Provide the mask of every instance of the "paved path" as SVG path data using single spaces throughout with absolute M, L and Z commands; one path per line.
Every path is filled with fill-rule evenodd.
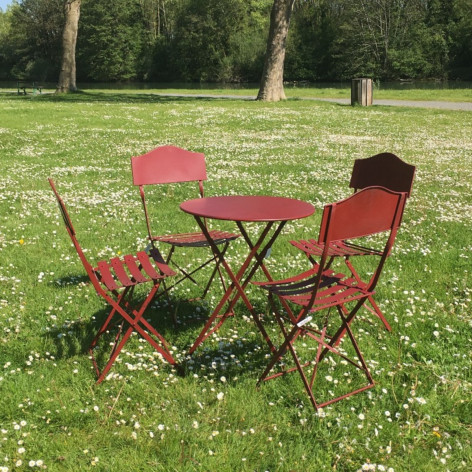
M 396 106 L 430 108 L 454 110 L 472 111 L 472 102 L 457 102 L 435 101 L 422 101 L 400 100 L 374 99 L 373 105 Z M 251 100 L 255 100 L 255 96 L 241 95 L 229 95 L 207 94 L 173 94 L 159 93 L 156 95 L 175 97 L 192 97 L 199 98 L 230 99 Z M 331 102 L 346 105 L 350 105 L 350 99 L 322 98 L 301 98 L 305 100 L 322 101 Z

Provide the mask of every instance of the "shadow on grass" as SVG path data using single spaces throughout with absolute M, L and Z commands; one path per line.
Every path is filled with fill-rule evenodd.
M 70 275 L 63 277 L 54 281 L 54 286 L 57 287 L 64 288 L 68 286 L 75 285 L 79 285 L 85 283 L 89 283 L 89 279 L 88 276 L 84 275 L 77 276 L 73 275 Z
M 120 103 L 158 103 L 181 102 L 204 101 L 227 100 L 234 100 L 234 97 L 221 96 L 217 95 L 214 96 L 201 94 L 187 95 L 175 93 L 176 94 L 145 93 L 141 92 L 137 93 L 120 92 L 118 91 L 108 92 L 92 91 L 94 92 L 79 91 L 74 93 L 62 94 L 46 93 L 39 95 L 18 95 L 15 93 L 6 94 L 1 97 L 5 100 L 17 101 L 20 100 L 35 100 L 45 102 L 82 102 L 86 103 L 97 102 Z M 241 96 L 241 100 L 248 99 Z
M 184 335 L 185 331 L 203 325 L 207 315 L 206 310 L 202 309 L 199 302 L 183 300 L 172 297 L 170 304 L 162 293 L 146 308 L 144 317 L 166 340 L 169 344 L 173 344 L 176 337 Z M 88 307 L 84 306 L 79 308 L 84 314 L 83 318 L 72 322 L 67 322 L 60 326 L 48 331 L 45 335 L 53 340 L 57 349 L 56 354 L 57 358 L 68 358 L 80 354 L 87 353 L 90 345 L 96 334 L 105 321 L 112 308 L 110 304 L 88 317 L 86 313 Z M 71 275 L 60 279 L 55 282 L 55 286 L 59 289 L 72 285 L 78 285 L 82 283 L 87 283 L 89 290 L 95 292 L 87 277 Z M 115 314 L 110 326 L 110 339 L 112 339 L 123 319 L 119 314 Z M 139 309 L 145 297 L 144 293 L 134 296 L 131 301 L 133 308 Z M 105 334 L 99 343 L 107 343 Z M 130 325 L 125 323 L 124 330 Z M 176 317 L 177 323 L 173 322 Z
M 236 378 L 242 375 L 254 377 L 259 377 L 269 362 L 270 349 L 260 336 L 260 339 L 247 339 L 239 343 L 223 344 L 209 348 L 204 345 L 198 348 L 192 356 L 187 358 L 183 364 L 183 375 L 185 376 L 197 373 L 201 376 L 217 377 L 222 376 L 229 378 Z
M 209 339 L 203 343 L 191 357 L 186 354 L 208 319 L 211 308 L 206 301 L 182 299 L 172 295 L 169 302 L 162 293 L 147 307 L 145 318 L 163 337 L 169 346 L 178 346 L 174 355 L 183 360 L 179 374 L 185 376 L 197 371 L 219 372 L 226 375 L 238 375 L 249 366 L 251 371 L 253 365 L 259 372 L 267 363 L 267 356 L 269 349 L 253 323 L 248 327 L 244 324 L 242 335 L 236 339 L 232 337 L 222 337 L 216 346 L 214 341 Z M 87 310 L 87 305 L 82 298 L 75 310 L 81 314 L 80 318 L 66 322 L 49 330 L 43 335 L 55 345 L 54 354 L 55 358 L 64 360 L 78 356 L 88 356 L 91 343 L 111 311 L 110 304 L 93 313 Z M 105 365 L 110 355 L 113 344 L 124 319 L 116 313 L 107 332 L 101 336 L 94 354 L 99 366 Z M 54 286 L 59 290 L 72 285 L 86 284 L 92 298 L 94 290 L 87 277 L 70 274 L 55 281 Z M 129 351 L 132 356 L 141 352 L 141 346 L 137 342 L 138 335 L 127 340 L 130 344 L 125 346 L 123 352 Z M 222 336 L 227 335 L 227 327 L 234 335 L 234 328 L 238 326 L 237 320 L 230 316 L 222 329 Z M 140 292 L 132 298 L 133 307 L 139 308 L 146 294 Z M 238 319 L 243 312 L 250 317 L 242 303 L 238 303 Z M 255 310 L 259 313 L 263 313 L 265 308 L 256 302 Z M 129 324 L 124 323 L 123 331 L 127 330 Z M 151 347 L 143 352 L 153 352 Z

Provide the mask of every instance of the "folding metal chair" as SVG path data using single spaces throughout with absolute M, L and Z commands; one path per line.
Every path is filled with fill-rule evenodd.
M 140 193 L 144 210 L 149 239 L 154 249 L 159 242 L 171 245 L 165 262 L 172 265 L 179 270 L 182 275 L 168 290 L 187 279 L 197 284 L 193 276 L 198 271 L 214 261 L 215 265 L 210 277 L 203 291 L 202 298 L 205 297 L 217 273 L 225 291 L 226 287 L 220 268 L 220 262 L 213 252 L 211 257 L 198 266 L 189 271 L 178 265 L 172 257 L 176 248 L 197 247 L 204 247 L 210 250 L 210 244 L 202 232 L 195 232 L 171 234 L 160 236 L 154 235 L 151 229 L 149 214 L 145 196 L 144 187 L 148 185 L 193 182 L 198 182 L 200 198 L 204 196 L 203 181 L 207 180 L 205 160 L 204 154 L 190 151 L 173 146 L 161 146 L 143 155 L 130 158 L 133 178 L 133 184 L 139 186 Z M 222 250 L 224 254 L 230 242 L 240 236 L 238 234 L 217 230 L 210 230 L 209 233 L 215 244 L 224 245 Z
M 133 332 L 137 333 L 143 338 L 168 362 L 172 365 L 176 364 L 164 338 L 143 316 L 146 309 L 158 290 L 162 281 L 167 277 L 176 275 L 174 271 L 169 268 L 157 250 L 153 248 L 149 257 L 143 250 L 134 255 L 126 255 L 121 258 L 115 257 L 108 261 L 99 261 L 95 268 L 89 263 L 76 237 L 76 233 L 64 203 L 57 191 L 53 179 L 48 180 L 55 195 L 68 233 L 95 290 L 111 307 L 111 311 L 91 343 L 89 350 L 97 376 L 97 383 L 102 382 Z M 113 342 L 110 356 L 104 368 L 100 371 L 94 352 L 100 338 L 114 325 L 118 325 L 118 330 Z M 134 308 L 131 304 L 131 300 L 135 287 L 152 281 L 152 287 L 148 295 L 139 307 Z
M 359 310 L 373 294 L 385 262 L 390 253 L 401 219 L 407 193 L 397 193 L 381 187 L 371 187 L 362 190 L 342 201 L 328 205 L 324 208 L 318 241 L 323 244 L 323 250 L 319 261 L 310 270 L 288 279 L 269 282 L 253 282 L 268 291 L 270 304 L 283 335 L 283 341 L 257 383 L 297 370 L 300 374 L 306 390 L 315 409 L 322 407 L 375 386 L 374 381 L 355 338 L 350 325 Z M 370 281 L 365 283 L 355 277 L 336 272 L 329 268 L 331 245 L 347 239 L 353 239 L 387 231 L 388 237 Z M 323 368 L 328 373 L 322 378 L 326 379 L 332 393 L 330 398 L 321 402 L 315 398 L 314 387 L 318 372 Z M 276 363 L 282 359 L 289 350 L 296 367 L 283 368 L 280 372 L 269 375 Z M 323 320 L 310 316 L 322 310 L 328 310 Z M 336 309 L 340 319 L 336 322 L 330 317 L 332 307 Z M 341 379 L 334 379 L 335 373 L 341 371 Z M 279 308 L 277 301 L 282 302 L 283 309 Z M 313 369 L 308 377 L 307 369 Z M 346 346 L 348 337 L 351 344 Z M 353 375 L 347 368 L 358 374 Z M 315 347 L 309 347 L 314 341 Z
M 381 186 L 397 192 L 404 192 L 410 197 L 416 167 L 406 163 L 392 153 L 381 153 L 365 159 L 355 159 L 349 186 L 356 192 L 361 189 L 373 186 Z M 381 256 L 382 250 L 372 248 L 346 241 L 337 241 L 330 244 L 328 254 L 330 258 L 329 267 L 336 257 L 343 257 L 353 276 L 359 278 L 359 274 L 354 268 L 351 261 L 351 257 L 372 255 Z M 303 251 L 313 264 L 315 257 L 321 257 L 325 246 L 319 241 L 310 238 L 309 240 L 290 241 L 292 245 Z M 387 330 L 391 332 L 391 327 L 373 298 L 369 296 L 368 303 L 365 308 L 378 317 L 383 323 Z

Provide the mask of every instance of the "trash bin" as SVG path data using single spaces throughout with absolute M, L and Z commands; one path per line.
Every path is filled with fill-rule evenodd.
M 368 106 L 372 105 L 373 101 L 372 84 L 372 79 L 368 78 L 356 78 L 352 79 L 351 88 L 351 105 L 354 106 L 355 105 Z

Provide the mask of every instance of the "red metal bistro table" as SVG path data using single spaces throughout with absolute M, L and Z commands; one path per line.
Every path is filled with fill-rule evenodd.
M 237 301 L 241 297 L 252 315 L 255 322 L 271 349 L 275 349 L 261 322 L 245 292 L 245 288 L 260 267 L 269 281 L 273 280 L 264 264 L 264 258 L 285 225 L 289 221 L 304 218 L 313 214 L 315 210 L 314 206 L 307 202 L 290 198 L 270 196 L 222 196 L 220 197 L 207 197 L 187 201 L 181 204 L 180 208 L 185 212 L 193 215 L 213 250 L 221 262 L 232 282 L 226 291 L 190 350 L 190 354 L 209 336 L 217 330 L 231 314 Z M 250 250 L 246 258 L 235 274 L 225 259 L 224 255 L 214 243 L 209 234 L 204 219 L 233 220 L 237 225 Z M 244 226 L 244 222 L 258 222 L 266 224 L 254 244 Z M 229 299 L 228 307 L 222 316 L 221 312 Z

